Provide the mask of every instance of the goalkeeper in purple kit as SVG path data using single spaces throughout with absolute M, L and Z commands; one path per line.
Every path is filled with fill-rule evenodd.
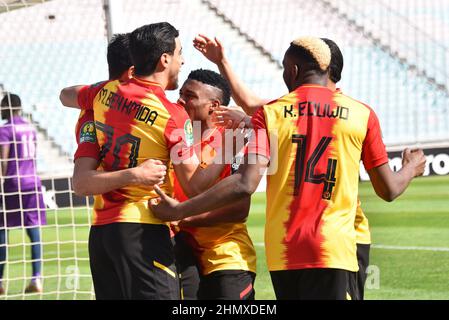
M 20 115 L 21 111 L 21 101 L 18 95 L 7 93 L 1 101 L 1 116 L 6 122 L 0 129 L 0 151 L 3 186 L 2 195 L 3 209 L 0 215 L 0 294 L 5 294 L 2 280 L 6 261 L 7 229 L 15 227 L 24 227 L 31 242 L 32 274 L 31 280 L 24 292 L 29 293 L 42 292 L 41 273 L 41 264 L 42 257 L 40 231 L 39 226 L 46 224 L 45 205 L 43 199 L 40 179 L 36 173 L 36 128 Z

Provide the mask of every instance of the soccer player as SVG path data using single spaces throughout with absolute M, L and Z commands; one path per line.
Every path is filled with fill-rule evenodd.
M 269 102 L 260 98 L 256 95 L 247 87 L 242 82 L 235 73 L 225 56 L 222 43 L 217 39 L 212 40 L 203 35 L 198 35 L 194 41 L 194 47 L 212 62 L 216 64 L 223 75 L 231 83 L 233 90 L 233 97 L 249 114 L 253 114 L 259 107 Z M 357 204 L 355 224 L 357 248 L 357 257 L 359 266 L 359 270 L 357 274 L 357 281 L 359 296 L 360 300 L 364 298 L 364 288 L 366 280 L 366 270 L 369 264 L 369 255 L 371 239 L 368 220 L 362 210 L 360 199 Z M 344 63 L 343 55 L 335 42 L 329 39 L 321 38 L 329 47 L 331 51 L 331 63 L 329 69 L 329 78 L 327 87 L 332 90 L 341 93 L 341 90 L 336 88 L 336 84 L 340 81 Z M 218 124 L 223 124 L 232 121 L 234 129 L 241 122 L 251 124 L 243 112 L 237 108 L 215 110 L 215 116 L 220 118 Z
M 396 173 L 390 169 L 377 118 L 374 112 L 367 106 L 345 95 L 335 93 L 327 87 L 329 66 L 331 61 L 331 52 L 325 42 L 319 38 L 303 37 L 293 41 L 283 57 L 284 70 L 283 77 L 290 93 L 260 108 L 252 119 L 255 134 L 250 143 L 246 159 L 237 173 L 224 179 L 205 192 L 182 203 L 170 198 L 159 187 L 154 187 L 162 199 L 158 205 L 152 204 L 152 213 L 164 220 L 178 220 L 212 210 L 250 195 L 255 191 L 264 171 L 270 162 L 276 164 L 277 170 L 267 178 L 267 212 L 265 234 L 265 243 L 267 262 L 277 299 L 349 299 L 358 297 L 356 283 L 357 262 L 354 223 L 357 204 L 359 161 L 363 160 L 376 193 L 385 201 L 392 201 L 402 193 L 414 177 L 422 175 L 425 165 L 425 158 L 422 150 L 405 150 L 403 154 L 403 167 Z
M 149 180 L 140 184 L 154 185 L 159 182 L 165 173 L 165 168 L 160 161 L 152 159 L 148 160 L 138 167 L 112 172 L 97 171 L 100 149 L 96 137 L 95 130 L 90 129 L 95 128 L 93 110 L 82 110 L 77 126 L 76 135 L 78 146 L 75 156 L 75 165 L 73 177 L 75 192 L 81 195 L 95 195 L 112 191 L 118 187 L 134 184 L 133 180 L 148 176 Z M 192 248 L 182 239 L 186 236 L 180 232 L 174 248 L 179 272 L 182 273 L 183 299 L 197 299 L 199 283 L 199 277 L 196 259 L 193 255 Z M 109 79 L 117 79 L 124 81 L 131 79 L 133 70 L 131 59 L 128 52 L 129 48 L 128 34 L 115 34 L 108 45 L 107 54 L 107 59 L 109 71 Z M 106 299 L 110 298 L 107 284 L 103 285 L 94 281 L 94 286 L 97 299 Z M 99 268 L 105 271 L 109 270 L 113 264 L 106 257 L 100 261 L 90 258 L 91 268 Z M 141 172 L 137 171 L 144 168 L 147 163 L 149 167 Z M 210 95 L 210 89 L 205 88 L 206 92 Z M 112 180 L 117 179 L 117 186 Z M 188 102 L 195 101 L 189 98 Z M 212 98 L 216 98 L 216 92 Z
M 185 192 L 190 196 L 207 189 L 211 178 L 218 177 L 224 165 L 213 163 L 203 170 L 199 166 L 199 160 L 190 148 L 193 139 L 191 121 L 183 108 L 168 101 L 163 90 L 176 90 L 179 71 L 183 63 L 178 31 L 171 24 L 163 22 L 143 26 L 130 33 L 130 53 L 134 68 L 134 77 L 127 82 L 109 81 L 90 86 L 78 86 L 62 89 L 60 97 L 63 105 L 85 109 L 93 109 L 98 143 L 101 147 L 100 157 L 102 170 L 115 171 L 134 167 L 151 158 L 160 160 L 165 164 L 172 160 L 174 171 Z M 91 270 L 94 280 L 108 285 L 110 294 L 122 299 L 179 299 L 178 278 L 174 262 L 173 249 L 167 224 L 156 218 L 148 206 L 148 200 L 157 196 L 153 188 L 139 185 L 124 187 L 101 195 L 101 201 L 97 201 L 94 206 L 96 227 L 90 238 L 93 250 L 92 256 L 96 256 L 96 250 L 107 252 L 114 265 L 114 274 L 108 274 L 100 270 Z M 161 186 L 167 193 L 172 191 L 172 182 L 167 178 Z M 117 286 L 109 286 L 117 278 Z
M 4 201 L 3 205 L 4 211 L 0 215 L 0 294 L 4 292 L 2 281 L 6 258 L 7 228 L 16 227 L 24 227 L 31 242 L 32 274 L 32 278 L 24 293 L 31 293 L 42 292 L 41 272 L 42 256 L 40 232 L 40 226 L 46 224 L 46 214 L 41 187 L 41 181 L 36 172 L 36 128 L 21 116 L 21 99 L 17 94 L 7 93 L 1 101 L 1 113 L 2 119 L 7 120 L 6 124 L 0 128 L 0 143 L 1 151 Z
M 81 195 L 98 195 L 104 193 L 129 185 L 147 185 L 151 186 L 163 182 L 166 172 L 166 168 L 161 161 L 150 159 L 136 167 L 113 172 L 97 171 L 99 163 L 100 148 L 97 142 L 93 110 L 81 110 L 79 118 L 76 127 L 76 138 L 78 147 L 75 153 L 74 160 L 73 186 L 76 194 Z M 110 41 L 107 48 L 107 60 L 110 80 L 115 80 L 126 81 L 131 79 L 133 70 L 131 59 L 129 55 L 129 34 L 115 34 Z
M 256 257 L 254 248 L 249 236 L 244 222 L 249 212 L 250 199 L 248 198 L 227 207 L 190 219 L 180 222 L 176 236 L 175 254 L 179 273 L 183 275 L 181 281 L 184 299 L 244 299 L 254 299 L 254 282 L 256 269 L 255 262 Z M 222 105 L 228 105 L 230 98 L 230 89 L 225 79 L 215 72 L 207 70 L 197 70 L 190 73 L 188 78 L 181 88 L 178 103 L 186 109 L 192 121 L 199 121 L 201 125 L 201 133 L 200 138 L 205 135 L 205 131 L 214 129 L 211 119 L 211 111 Z M 91 143 L 81 143 L 85 147 L 76 154 L 80 155 L 98 153 L 98 147 Z M 175 179 L 175 196 L 180 200 L 187 199 L 179 183 Z M 223 170 L 221 177 L 225 177 L 238 168 L 238 163 L 234 163 Z M 191 244 L 199 260 L 200 269 L 202 274 L 201 283 L 198 274 L 196 258 L 191 255 L 192 251 Z M 203 141 L 195 141 L 197 145 Z
M 84 181 L 84 175 L 90 174 L 89 180 L 93 182 L 86 186 L 82 183 L 75 183 L 75 191 L 84 195 L 98 194 L 111 191 L 116 188 L 110 182 L 113 177 L 104 178 L 108 184 L 93 181 L 99 177 L 110 174 L 124 174 L 126 170 L 135 170 L 142 166 L 114 172 L 96 172 L 100 149 L 96 140 L 96 133 L 79 129 L 94 127 L 93 110 L 82 110 L 80 119 L 77 125 L 77 138 L 78 148 L 75 154 L 75 160 L 74 181 Z M 179 103 L 190 111 L 190 117 L 192 121 L 196 120 L 201 121 L 211 115 L 206 110 L 218 105 L 220 100 L 229 102 L 229 90 L 225 80 L 221 76 L 210 71 L 198 70 L 189 77 L 204 80 L 205 83 L 192 79 L 187 81 L 183 86 L 185 94 L 179 99 Z M 191 236 L 185 232 L 181 232 L 176 235 L 175 256 L 179 267 L 178 272 L 182 274 L 183 299 L 197 299 L 199 284 L 199 278 L 196 258 L 193 254 L 190 246 L 184 239 Z M 131 79 L 130 71 L 132 63 L 129 57 L 127 35 L 118 34 L 113 37 L 108 46 L 109 79 L 119 78 L 124 81 Z M 253 262 L 256 254 L 251 255 L 252 245 L 247 235 L 246 227 L 244 226 L 235 230 L 243 232 L 241 236 L 237 231 L 235 237 L 244 240 L 248 239 L 249 243 L 232 243 L 232 246 L 239 245 L 242 249 L 232 255 L 228 254 L 228 260 L 216 265 L 215 269 L 223 268 L 227 265 L 239 263 L 238 258 L 242 259 L 240 252 L 249 252 L 250 259 L 246 259 L 244 266 L 249 265 L 255 274 L 255 266 Z M 237 221 L 230 220 L 231 216 L 224 209 L 220 217 L 226 218 L 223 222 L 220 230 L 226 229 L 233 222 L 241 222 L 245 219 L 237 216 Z M 108 298 L 100 286 L 94 283 L 97 299 Z M 197 229 L 200 235 L 202 230 L 207 230 L 211 228 L 194 228 L 195 222 L 183 224 L 190 226 L 185 228 L 190 231 Z M 205 223 L 211 224 L 217 221 L 217 215 L 211 217 L 216 221 L 210 221 L 204 219 L 196 219 L 203 227 Z M 223 287 L 225 289 L 231 287 L 234 292 L 246 283 L 240 281 L 234 285 Z M 175 183 L 176 194 L 184 198 L 185 196 L 179 183 Z M 236 213 L 248 215 L 248 208 L 236 208 Z M 123 185 L 132 184 L 131 180 L 124 175 L 121 180 Z M 234 296 L 239 298 L 242 291 L 253 284 L 248 280 L 246 286 Z M 209 125 L 203 121 L 203 131 L 211 128 L 209 120 Z M 226 237 L 218 237 L 219 241 L 224 242 L 228 238 L 234 236 L 231 234 Z M 196 251 L 204 251 L 203 256 L 209 254 L 206 249 L 202 250 L 196 245 Z M 251 297 L 252 291 L 247 289 L 248 293 L 243 298 Z M 109 265 L 105 263 L 102 270 L 108 270 Z M 199 100 L 191 96 L 193 94 L 197 97 L 206 97 Z M 225 275 L 224 280 L 236 275 Z M 212 295 L 202 295 L 206 298 L 212 298 Z M 238 270 L 233 270 L 229 273 L 238 273 Z M 249 206 L 249 198 L 245 201 Z M 206 217 L 210 219 L 210 215 L 203 215 Z M 196 109 L 198 113 L 191 113 Z M 155 170 L 146 170 L 150 173 Z M 211 237 L 209 243 L 215 238 Z M 96 260 L 97 259 L 91 259 L 91 263 Z M 244 274 L 243 270 L 240 274 Z
M 256 253 L 245 224 L 250 208 L 250 196 L 230 204 L 223 208 L 182 220 L 178 225 L 181 231 L 177 234 L 177 238 L 183 237 L 193 248 L 198 258 L 199 269 L 201 274 L 198 293 L 198 299 L 243 300 L 253 300 L 255 296 L 254 284 L 256 269 Z M 207 142 L 207 131 L 212 131 L 215 127 L 212 121 L 212 112 L 221 105 L 228 106 L 230 99 L 230 90 L 229 85 L 223 77 L 213 71 L 200 69 L 191 72 L 180 90 L 179 104 L 185 107 L 192 121 L 198 121 L 201 125 L 201 136 L 205 138 L 194 143 L 202 145 Z M 228 164 L 221 173 L 220 180 L 236 172 L 242 158 L 243 150 L 238 150 L 238 154 L 233 159 L 232 164 Z M 179 184 L 175 182 L 175 197 L 182 202 L 188 199 Z M 181 270 L 187 269 L 181 256 L 179 263 Z M 185 281 L 183 271 L 181 282 Z M 203 160 L 207 156 L 202 156 Z
M 359 269 L 357 273 L 357 284 L 359 297 L 362 301 L 364 298 L 364 290 L 366 279 L 366 272 L 369 265 L 369 255 L 371 243 L 371 237 L 368 219 L 362 210 L 360 198 L 357 202 L 355 224 L 357 251 L 357 258 Z M 335 86 L 341 80 L 341 76 L 343 69 L 344 61 L 343 56 L 337 44 L 332 40 L 325 38 L 321 38 L 329 47 L 331 51 L 331 64 L 329 70 L 329 76 L 328 87 L 339 94 L 343 93 L 340 89 Z
M 166 172 L 166 168 L 161 161 L 150 159 L 135 167 L 122 170 L 109 172 L 103 171 L 97 171 L 99 164 L 100 148 L 97 142 L 93 110 L 81 110 L 76 127 L 76 138 L 78 146 L 74 158 L 74 166 L 73 181 L 75 194 L 83 195 L 97 195 L 109 192 L 128 185 L 146 185 L 150 186 L 163 182 Z M 90 262 L 91 270 L 99 270 L 110 275 L 110 282 L 100 281 L 105 278 L 93 277 L 96 299 L 100 300 L 121 298 L 123 296 L 116 293 L 122 289 L 118 288 L 110 290 L 111 286 L 119 285 L 119 280 L 115 275 L 114 264 L 108 256 L 104 246 L 94 247 L 95 241 L 89 240 Z M 107 60 L 110 80 L 117 79 L 121 81 L 128 81 L 132 76 L 133 67 L 129 54 L 129 34 L 115 34 L 107 46 Z M 95 237 L 96 227 L 94 222 L 90 236 Z M 101 197 L 95 196 L 96 201 L 102 201 Z

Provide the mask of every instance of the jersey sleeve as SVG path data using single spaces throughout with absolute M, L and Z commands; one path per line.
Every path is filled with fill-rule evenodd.
M 365 139 L 363 144 L 361 157 L 366 170 L 370 170 L 371 169 L 382 165 L 388 162 L 388 158 L 385 146 L 382 137 L 379 121 L 376 115 L 373 110 L 370 110 L 370 114 L 368 122 L 367 131 Z
M 85 157 L 93 158 L 99 161 L 100 148 L 97 140 L 94 119 L 93 110 L 82 110 L 79 117 L 76 127 L 76 140 L 78 146 L 74 156 L 74 160 L 77 160 L 78 158 Z
M 268 131 L 263 107 L 260 107 L 253 116 L 251 120 L 253 127 L 253 131 L 249 140 L 248 145 L 246 150 L 246 154 L 256 154 L 264 156 L 270 159 L 270 148 L 268 135 Z
M 195 155 L 193 144 L 193 129 L 191 121 L 187 113 L 183 109 L 179 108 L 177 114 L 172 114 L 167 122 L 164 134 L 166 140 L 168 151 L 169 149 L 172 160 L 183 161 L 190 158 Z
M 82 110 L 92 110 L 93 108 L 93 102 L 95 98 L 95 97 L 102 88 L 106 85 L 108 81 L 103 81 L 105 82 L 101 82 L 91 85 L 89 85 L 82 87 L 78 93 L 78 104 Z

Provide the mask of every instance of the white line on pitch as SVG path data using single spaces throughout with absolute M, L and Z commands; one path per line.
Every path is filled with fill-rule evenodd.
M 449 248 L 445 247 L 434 247 L 414 246 L 404 246 L 384 245 L 378 245 L 374 244 L 370 247 L 377 249 L 381 249 L 398 250 L 409 250 L 428 251 L 438 251 L 449 252 Z
M 386 245 L 374 244 L 370 246 L 375 249 L 379 249 L 398 250 L 406 250 L 427 251 L 436 251 L 449 252 L 449 248 L 447 247 L 434 247 L 414 246 L 402 246 Z M 254 244 L 256 245 L 254 246 L 261 247 L 265 247 L 264 243 L 260 242 L 258 242 Z

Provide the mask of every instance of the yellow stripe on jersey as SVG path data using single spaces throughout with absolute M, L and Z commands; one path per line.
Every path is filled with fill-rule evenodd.
M 357 203 L 356 215 L 355 224 L 354 223 L 356 234 L 356 243 L 359 244 L 371 244 L 371 236 L 369 227 L 369 223 L 368 219 L 364 213 L 361 206 L 361 202 L 359 199 Z
M 356 250 L 355 239 L 356 235 L 354 225 L 357 202 L 359 170 L 361 156 L 363 143 L 366 133 L 370 110 L 363 106 L 353 100 L 344 99 L 343 96 L 336 95 L 335 102 L 337 106 L 342 106 L 347 107 L 353 118 L 358 120 L 348 125 L 347 121 L 336 121 L 333 126 L 332 135 L 333 139 L 329 146 L 331 158 L 338 159 L 335 179 L 342 183 L 336 183 L 333 191 L 334 197 L 329 201 L 328 206 L 322 215 L 324 241 L 322 245 L 324 265 L 334 268 L 339 268 L 354 271 L 358 271 L 358 265 L 356 257 Z

